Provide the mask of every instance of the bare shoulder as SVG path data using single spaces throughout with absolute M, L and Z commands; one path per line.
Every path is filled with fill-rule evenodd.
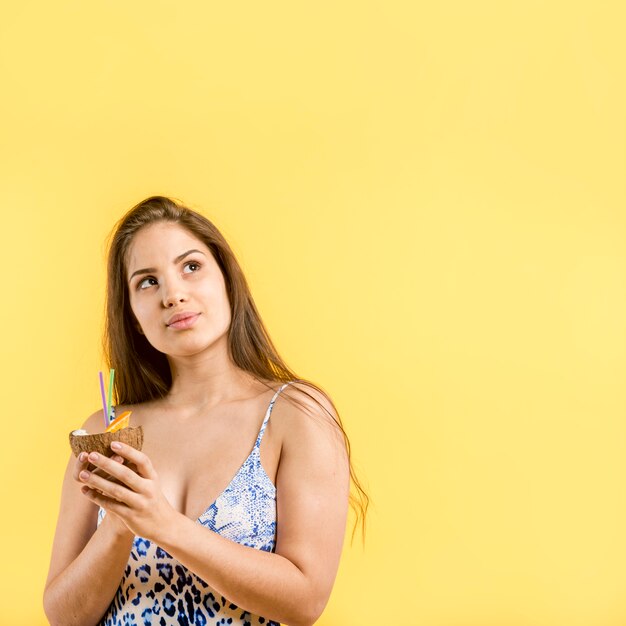
M 93 413 L 86 419 L 81 428 L 85 430 L 90 434 L 94 434 L 105 430 L 104 421 L 104 413 L 103 409 L 99 409 Z
M 297 416 L 308 415 L 312 417 L 322 418 L 324 415 L 329 425 L 335 423 L 337 419 L 337 414 L 333 403 L 329 395 L 304 382 L 294 382 L 289 384 L 282 390 L 278 398 L 283 400 L 283 413 L 293 418 Z
M 282 453 L 292 453 L 307 447 L 311 451 L 347 458 L 345 440 L 336 409 L 329 395 L 306 383 L 296 382 L 287 386 L 280 394 L 277 409 L 279 426 L 282 443 Z

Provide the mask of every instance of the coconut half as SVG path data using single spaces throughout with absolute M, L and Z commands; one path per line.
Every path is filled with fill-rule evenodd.
M 119 441 L 128 445 L 138 450 L 142 450 L 143 440 L 143 429 L 141 425 L 137 427 L 129 427 L 123 428 L 114 432 L 105 432 L 88 435 L 83 429 L 72 431 L 69 435 L 69 439 L 72 450 L 76 458 L 82 452 L 90 452 L 95 451 L 107 457 L 113 456 L 114 452 L 109 445 L 114 441 Z

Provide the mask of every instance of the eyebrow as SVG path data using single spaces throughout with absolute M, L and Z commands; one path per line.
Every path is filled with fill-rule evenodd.
M 187 251 L 176 257 L 173 261 L 174 265 L 183 259 L 190 254 L 194 253 L 198 253 L 202 254 L 206 256 L 201 250 L 192 249 Z M 155 268 L 144 268 L 146 269 L 135 270 L 128 280 L 131 281 L 134 276 L 141 274 L 153 273 L 158 270 Z

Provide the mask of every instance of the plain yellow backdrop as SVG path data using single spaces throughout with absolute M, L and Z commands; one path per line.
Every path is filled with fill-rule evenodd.
M 69 458 L 68 433 L 99 407 L 98 382 L 104 287 L 104 241 L 115 221 L 132 205 L 150 194 L 174 195 L 204 213 L 222 229 L 242 264 L 263 318 L 280 352 L 297 373 L 322 385 L 333 397 L 351 439 L 354 463 L 373 501 L 365 546 L 346 543 L 335 587 L 321 626 L 620 626 L 626 623 L 626 401 L 625 39 L 623 3 L 597 1 L 294 2 L 24 1 L 4 4 L 0 21 L 0 136 L 2 397 L 0 625 L 43 626 L 42 595 L 57 516 L 63 471 Z

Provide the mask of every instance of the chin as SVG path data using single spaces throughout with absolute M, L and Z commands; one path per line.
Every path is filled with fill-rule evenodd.
M 214 338 L 210 339 L 198 337 L 178 341 L 174 346 L 171 341 L 166 345 L 158 349 L 167 355 L 175 357 L 193 356 L 213 347 L 220 338 Z

